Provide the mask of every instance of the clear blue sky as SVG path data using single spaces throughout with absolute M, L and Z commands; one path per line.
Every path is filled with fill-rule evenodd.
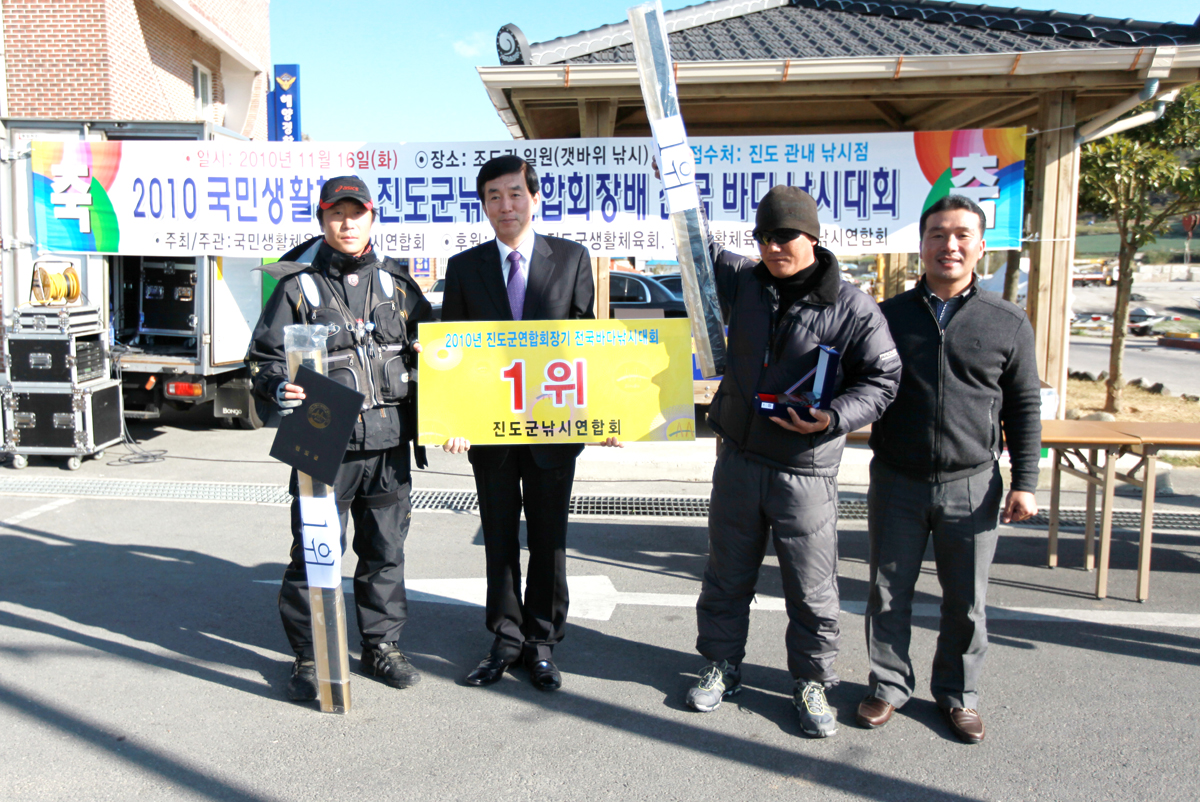
M 501 25 L 514 22 L 534 43 L 625 20 L 630 0 L 421 0 L 272 0 L 270 7 L 272 62 L 301 65 L 303 130 L 316 140 L 427 141 L 500 140 L 509 138 L 483 88 L 474 67 L 498 65 L 494 36 Z M 1055 9 L 1071 13 L 1193 23 L 1200 9 L 1192 0 L 1157 0 L 1133 4 L 1125 0 L 1023 0 L 1014 4 L 1029 9 Z M 695 4 L 695 0 L 663 0 L 664 11 Z

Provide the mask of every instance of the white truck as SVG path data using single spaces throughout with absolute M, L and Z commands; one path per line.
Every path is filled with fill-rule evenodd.
M 49 259 L 78 265 L 83 303 L 98 308 L 107 330 L 114 368 L 121 381 L 125 417 L 155 418 L 165 406 L 184 408 L 213 401 L 213 415 L 220 421 L 250 429 L 262 426 L 250 394 L 250 378 L 245 358 L 252 329 L 263 306 L 263 293 L 259 259 L 206 256 L 174 256 L 164 253 L 116 254 L 57 250 L 51 253 L 39 247 L 34 222 L 30 144 L 34 141 L 178 140 L 245 139 L 208 123 L 164 123 L 101 121 L 57 121 L 0 119 L 0 287 L 5 324 L 12 320 L 15 311 L 29 303 L 36 262 Z

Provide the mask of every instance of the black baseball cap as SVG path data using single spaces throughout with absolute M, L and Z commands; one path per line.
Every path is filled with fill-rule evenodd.
M 321 191 L 319 205 L 322 210 L 330 209 L 337 202 L 344 199 L 352 199 L 357 201 L 369 210 L 373 209 L 373 199 L 365 183 L 355 175 L 333 177 L 325 182 Z
M 797 230 L 820 240 L 820 227 L 817 204 L 810 194 L 799 188 L 781 184 L 770 189 L 760 202 L 756 214 L 755 234 L 782 229 Z

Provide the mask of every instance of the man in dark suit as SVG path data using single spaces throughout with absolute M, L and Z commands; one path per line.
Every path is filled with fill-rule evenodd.
M 553 648 L 563 637 L 568 606 L 565 553 L 568 511 L 579 444 L 499 446 L 472 446 L 463 438 L 451 438 L 443 448 L 450 453 L 467 453 L 476 479 L 487 564 L 486 625 L 495 637 L 488 655 L 466 678 L 467 684 L 481 686 L 499 681 L 508 667 L 522 659 L 535 686 L 546 691 L 561 687 L 561 676 L 552 659 Z M 588 250 L 576 242 L 534 234 L 532 220 L 540 202 L 538 178 L 533 166 L 513 154 L 485 162 L 477 177 L 477 193 L 497 237 L 449 259 L 442 308 L 442 321 L 553 320 L 593 318 L 594 287 Z M 523 503 L 526 518 L 529 561 L 526 591 L 522 601 L 519 526 Z M 619 445 L 613 437 L 605 445 Z

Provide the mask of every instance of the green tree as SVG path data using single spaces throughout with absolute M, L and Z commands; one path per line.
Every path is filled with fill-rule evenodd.
M 1128 327 L 1129 306 L 1134 273 L 1134 254 L 1167 230 L 1172 217 L 1200 209 L 1200 158 L 1195 155 L 1200 148 L 1200 84 L 1183 90 L 1158 121 L 1087 144 L 1081 151 L 1079 208 L 1114 220 L 1119 234 L 1119 268 L 1106 404 L 1106 410 L 1117 413 L 1122 407 L 1124 345 Z M 1129 113 L 1136 114 L 1146 110 L 1145 104 Z

